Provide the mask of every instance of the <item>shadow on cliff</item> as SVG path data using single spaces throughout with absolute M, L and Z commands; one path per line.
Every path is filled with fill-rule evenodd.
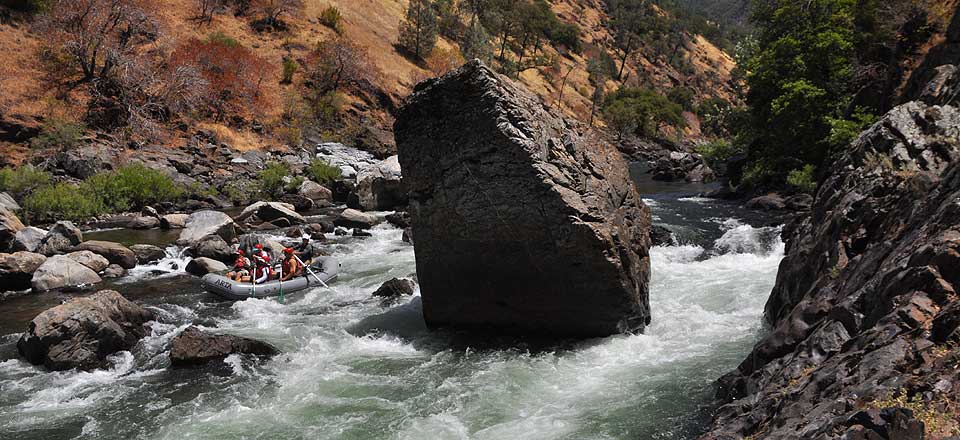
M 528 352 L 532 354 L 559 352 L 584 349 L 602 343 L 606 338 L 578 339 L 553 339 L 542 337 L 534 337 L 498 334 L 478 334 L 446 329 L 431 329 L 426 325 L 423 315 L 421 297 L 417 296 L 409 301 L 395 306 L 382 313 L 368 316 L 347 328 L 348 333 L 358 337 L 371 336 L 393 336 L 413 345 L 417 350 L 440 351 L 446 350 L 463 351 L 469 349 L 473 351 L 513 351 Z

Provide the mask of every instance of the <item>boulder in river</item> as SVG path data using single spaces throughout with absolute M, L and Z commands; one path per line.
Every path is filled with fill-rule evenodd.
M 14 212 L 4 207 L 0 206 L 0 250 L 9 249 L 12 241 L 17 233 L 25 227 L 18 217 L 14 213 Z
M 406 279 L 394 278 L 384 283 L 375 291 L 371 294 L 374 296 L 386 298 L 392 298 L 411 295 L 415 292 L 416 284 L 412 280 Z
M 97 272 L 65 255 L 55 255 L 46 259 L 34 273 L 31 282 L 32 288 L 39 292 L 62 288 L 96 284 L 102 281 Z
M 366 213 L 353 209 L 345 209 L 334 221 L 334 225 L 337 226 L 350 229 L 352 228 L 369 229 L 379 223 L 379 219 L 374 215 Z
M 160 227 L 167 230 L 172 229 L 182 229 L 186 227 L 186 223 L 190 216 L 187 214 L 168 214 L 160 217 Z
M 190 215 L 186 222 L 185 227 L 181 232 L 180 236 L 176 243 L 185 246 L 191 246 L 203 238 L 209 235 L 214 234 L 218 235 L 225 240 L 229 241 L 236 237 L 237 232 L 235 223 L 231 217 L 224 213 L 216 211 L 205 210 L 196 212 Z
M 137 216 L 126 225 L 127 228 L 137 230 L 144 230 L 156 228 L 160 226 L 160 222 L 159 218 L 150 216 Z
M 746 204 L 747 208 L 764 210 L 768 211 L 777 210 L 782 210 L 786 208 L 786 202 L 779 194 L 773 193 L 756 197 L 749 200 Z
M 209 235 L 202 239 L 195 245 L 191 248 L 193 257 L 203 257 L 210 258 L 228 264 L 233 262 L 236 258 L 235 251 L 231 245 L 227 243 L 218 235 Z
M 16 233 L 11 244 L 11 249 L 15 251 L 20 251 L 35 252 L 46 235 L 47 235 L 48 231 L 36 227 L 30 226 L 23 229 Z
M 72 222 L 66 221 L 59 221 L 49 231 L 37 248 L 37 252 L 49 256 L 60 254 L 67 252 L 82 242 L 83 238 L 82 232 Z
M 306 223 L 304 217 L 296 212 L 295 208 L 292 204 L 277 202 L 265 202 L 262 201 L 251 204 L 246 208 L 236 217 L 235 221 L 239 222 L 243 222 L 254 216 L 262 222 L 272 222 L 278 219 L 286 219 L 292 224 L 302 224 Z
M 398 157 L 392 156 L 377 164 L 363 169 L 358 173 L 357 184 L 354 194 L 353 207 L 368 211 L 376 211 L 389 210 L 407 204 L 407 195 L 402 183 L 402 175 Z
M 297 194 L 286 194 L 280 197 L 280 202 L 293 206 L 294 210 L 297 212 L 306 212 L 311 210 L 314 206 L 313 200 L 304 196 Z
M 138 264 L 143 264 L 152 263 L 166 258 L 166 251 L 163 249 L 157 246 L 146 244 L 138 244 L 130 247 L 129 249 L 135 254 Z
M 102 271 L 101 277 L 105 279 L 111 279 L 123 277 L 128 272 L 124 268 L 116 264 L 111 264 Z
M 564 118 L 509 79 L 497 74 L 476 60 L 440 78 L 421 83 L 398 113 L 395 132 L 406 188 L 409 192 L 418 277 L 422 294 L 424 316 L 429 326 L 447 326 L 505 333 L 589 337 L 642 330 L 650 319 L 648 301 L 650 212 L 635 189 L 622 154 L 582 125 Z
M 26 333 L 22 335 L 17 344 L 18 351 L 26 360 L 35 365 L 43 365 L 52 370 L 82 369 L 89 370 L 106 366 L 106 357 L 116 352 L 131 349 L 148 331 L 146 323 L 155 318 L 152 312 L 129 301 L 116 291 L 99 291 L 88 297 L 76 298 L 43 312 L 31 321 Z
M 127 269 L 131 269 L 136 267 L 138 261 L 135 253 L 130 249 L 118 243 L 95 240 L 82 242 L 73 249 L 76 250 L 87 250 L 103 256 L 112 264 L 117 264 Z
M 222 262 L 210 258 L 202 257 L 197 258 L 193 258 L 186 266 L 185 270 L 186 272 L 196 276 L 201 277 L 209 273 L 224 273 L 228 271 L 228 267 Z
M 392 225 L 398 228 L 403 229 L 411 226 L 411 222 L 409 213 L 401 211 L 402 212 L 396 212 L 389 214 L 385 217 L 385 220 Z
M 215 361 L 221 361 L 231 354 L 244 354 L 257 356 L 270 357 L 277 355 L 281 352 L 271 344 L 253 339 L 238 336 L 209 333 L 194 326 L 190 326 L 173 339 L 169 356 L 173 367 L 187 367 L 203 365 Z
M 21 251 L 12 254 L 0 253 L 0 291 L 15 290 L 25 290 L 31 288 L 31 282 L 34 272 L 46 261 L 46 257 L 41 254 Z
M 81 250 L 66 254 L 67 257 L 89 268 L 98 274 L 111 264 L 107 259 L 102 256 L 87 250 Z
M 298 194 L 316 202 L 331 202 L 333 198 L 332 191 L 317 183 L 306 179 L 298 188 Z

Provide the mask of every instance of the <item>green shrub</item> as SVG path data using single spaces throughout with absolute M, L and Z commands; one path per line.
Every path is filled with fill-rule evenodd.
M 172 178 L 160 171 L 149 168 L 141 164 L 137 163 L 120 168 L 115 171 L 100 173 L 85 180 L 81 185 L 81 189 L 87 196 L 101 204 L 107 212 L 120 212 L 130 210 L 139 210 L 147 206 L 178 200 L 185 195 L 186 191 L 180 186 L 173 182 Z
M 695 148 L 696 152 L 702 155 L 710 165 L 723 163 L 736 154 L 740 153 L 740 149 L 732 143 L 726 140 L 717 140 L 712 142 L 700 145 Z
M 220 31 L 216 31 L 208 35 L 204 42 L 208 44 L 213 43 L 217 43 L 233 48 L 241 46 L 241 43 L 237 40 L 231 37 Z
M 291 84 L 293 80 L 293 77 L 298 68 L 297 62 L 290 58 L 284 58 L 282 64 L 282 75 L 281 84 Z
M 817 184 L 814 178 L 815 167 L 809 163 L 801 169 L 796 169 L 789 172 L 786 182 L 791 187 L 799 191 L 807 193 L 815 192 Z
M 31 223 L 50 222 L 61 220 L 82 221 L 103 213 L 103 207 L 95 200 L 89 197 L 79 188 L 73 185 L 62 183 L 46 186 L 35 191 L 22 201 L 24 217 Z
M 316 182 L 322 185 L 327 185 L 337 180 L 341 177 L 341 170 L 338 168 L 330 165 L 319 159 L 313 159 L 307 169 L 308 175 Z
M 681 86 L 670 88 L 667 98 L 672 102 L 681 106 L 684 110 L 693 111 L 693 102 L 694 92 L 692 88 Z
M 275 198 L 281 196 L 285 191 L 285 184 L 284 179 L 290 175 L 290 171 L 289 167 L 285 162 L 267 162 L 265 169 L 259 173 L 259 177 L 260 189 L 263 194 Z
M 38 149 L 57 148 L 62 150 L 66 150 L 74 148 L 80 145 L 84 133 L 85 127 L 83 124 L 60 118 L 50 118 L 43 124 L 40 134 L 31 140 L 31 146 Z
M 300 186 L 305 180 L 305 178 L 301 176 L 297 176 L 291 178 L 289 182 L 285 186 L 285 190 L 288 192 L 296 192 Z
M 0 191 L 7 192 L 17 199 L 20 199 L 34 191 L 50 184 L 52 180 L 51 175 L 45 171 L 38 169 L 31 165 L 27 165 L 16 168 L 6 167 L 0 170 Z
M 259 188 L 257 183 L 251 180 L 245 179 L 235 179 L 227 182 L 220 188 L 219 192 L 223 196 L 235 206 L 244 206 L 252 203 L 259 193 Z
M 336 123 L 339 119 L 343 108 L 345 104 L 345 99 L 343 95 L 337 92 L 333 91 L 327 93 L 323 93 L 315 96 L 309 103 L 314 119 L 318 125 L 325 126 Z
M 686 127 L 686 121 L 682 116 L 682 107 L 663 96 L 649 89 L 635 88 L 623 88 L 611 94 L 606 98 L 603 110 L 608 120 L 618 132 L 621 137 L 630 131 L 639 136 L 651 136 L 655 135 L 660 125 L 665 124 L 680 128 Z
M 319 22 L 323 25 L 333 30 L 339 34 L 342 30 L 340 25 L 342 17 L 340 10 L 334 6 L 329 6 L 320 13 Z
M 857 108 L 850 119 L 836 118 L 827 118 L 830 125 L 830 132 L 828 138 L 828 142 L 833 149 L 842 149 L 846 147 L 856 139 L 862 131 L 875 123 L 880 117 L 869 113 L 861 108 Z
M 741 187 L 750 188 L 757 188 L 770 183 L 777 175 L 775 171 L 764 165 L 762 162 L 757 161 L 750 164 L 744 169 L 740 184 Z

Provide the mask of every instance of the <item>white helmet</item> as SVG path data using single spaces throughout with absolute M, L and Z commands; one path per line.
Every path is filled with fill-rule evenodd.
M 310 240 L 312 237 L 308 234 L 303 234 L 301 238 L 305 240 Z

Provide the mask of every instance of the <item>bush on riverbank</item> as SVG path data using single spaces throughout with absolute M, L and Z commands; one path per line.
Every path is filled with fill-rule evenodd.
M 185 190 L 168 176 L 160 171 L 148 168 L 138 163 L 122 167 L 115 171 L 100 173 L 89 178 L 81 184 L 81 191 L 102 206 L 103 212 L 120 212 L 130 210 L 140 210 L 147 206 L 153 205 L 164 202 L 172 202 L 178 200 L 185 194 Z
M 79 187 L 65 183 L 59 183 L 38 189 L 24 199 L 22 205 L 24 218 L 30 223 L 40 223 L 53 222 L 61 220 L 82 221 L 103 213 L 102 205 L 82 191 Z
M 337 180 L 341 177 L 342 171 L 338 168 L 330 165 L 319 159 L 312 159 L 307 170 L 308 175 L 312 178 L 312 180 L 322 185 L 327 185 Z
M 7 167 L 0 170 L 0 192 L 7 192 L 17 199 L 21 199 L 31 193 L 35 190 L 49 185 L 52 179 L 50 174 L 31 165 L 27 165 L 16 168 Z

